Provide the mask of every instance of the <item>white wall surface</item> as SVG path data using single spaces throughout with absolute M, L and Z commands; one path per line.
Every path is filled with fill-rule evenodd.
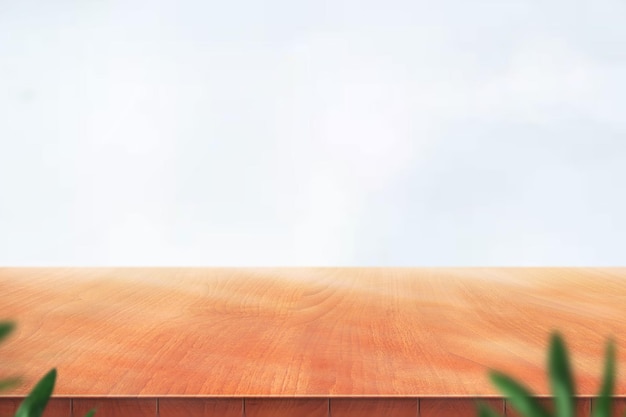
M 104 1 L 0 1 L 0 266 L 622 266 L 626 264 L 626 5 L 622 0 L 552 1 L 376 0 Z

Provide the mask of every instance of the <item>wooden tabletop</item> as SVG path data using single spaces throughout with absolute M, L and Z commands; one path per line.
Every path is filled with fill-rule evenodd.
M 24 384 L 3 395 L 24 396 L 51 368 L 58 368 L 55 396 L 102 396 L 321 397 L 400 396 L 419 397 L 502 396 L 486 376 L 489 368 L 500 370 L 529 386 L 536 395 L 551 395 L 546 371 L 549 335 L 554 328 L 562 333 L 570 356 L 577 394 L 595 396 L 600 388 L 607 339 L 612 336 L 616 342 L 617 364 L 615 395 L 625 395 L 626 343 L 626 268 L 10 268 L 0 268 L 0 320 L 14 320 L 17 329 L 0 345 L 0 379 L 22 375 Z

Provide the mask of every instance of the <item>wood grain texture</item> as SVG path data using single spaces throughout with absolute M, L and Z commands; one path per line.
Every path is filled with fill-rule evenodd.
M 243 417 L 243 399 L 232 399 L 222 398 L 212 399 L 190 398 L 160 398 L 158 401 L 158 417 Z
M 137 397 L 182 396 L 215 397 L 240 397 L 450 396 L 502 396 L 487 377 L 487 368 L 498 369 L 531 387 L 535 395 L 551 395 L 546 374 L 547 347 L 551 330 L 560 329 L 569 352 L 578 395 L 595 395 L 600 387 L 607 337 L 614 336 L 617 349 L 616 395 L 626 395 L 626 355 L 620 354 L 626 344 L 626 268 L 0 268 L 0 319 L 13 319 L 17 324 L 16 331 L 0 344 L 1 376 L 22 376 L 24 384 L 0 395 L 25 396 L 49 369 L 58 368 L 55 396 Z
M 504 400 L 496 398 L 479 398 L 475 399 L 465 398 L 420 398 L 418 406 L 419 408 L 419 417 L 439 417 L 443 416 L 450 417 L 474 417 L 478 416 L 476 400 L 480 400 L 493 410 L 503 417 L 505 412 L 504 405 Z
M 417 399 L 413 398 L 330 398 L 330 417 L 352 417 L 356 416 L 365 417 L 417 417 L 418 411 Z
M 157 417 L 157 400 L 144 398 L 104 398 L 77 398 L 72 400 L 73 404 L 73 412 L 72 417 L 84 417 L 92 408 L 96 408 L 95 416 L 100 417 Z
M 324 398 L 291 399 L 287 398 L 245 398 L 245 417 L 292 417 L 296 416 L 301 417 L 329 417 L 329 400 Z

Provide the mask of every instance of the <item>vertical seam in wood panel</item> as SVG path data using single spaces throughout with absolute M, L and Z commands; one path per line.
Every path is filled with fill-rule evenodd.
M 330 410 L 330 396 L 327 400 L 327 417 L 331 417 Z
M 73 398 L 70 398 L 70 417 L 74 417 L 74 411 L 73 402 Z
M 155 417 L 159 417 L 159 399 L 158 397 L 155 399 L 156 403 L 156 412 Z
M 245 406 L 245 397 L 242 397 L 242 416 L 245 417 L 246 417 Z
M 416 417 L 420 417 L 420 400 L 418 396 L 417 398 L 417 412 Z

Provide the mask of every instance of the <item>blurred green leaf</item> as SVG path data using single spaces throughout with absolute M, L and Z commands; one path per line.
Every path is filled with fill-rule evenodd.
M 14 377 L 16 378 L 12 378 L 1 380 L 0 381 L 0 390 L 6 390 L 22 383 L 22 378 L 18 377 Z
M 53 391 L 57 373 L 56 368 L 54 368 L 40 380 L 31 392 L 22 403 L 16 412 L 15 417 L 41 417 L 42 414 L 46 406 Z
M 603 384 L 598 394 L 599 397 L 594 405 L 593 413 L 593 417 L 610 417 L 611 400 L 614 385 L 615 371 L 615 351 L 613 338 L 607 344 L 606 353 L 606 357 L 604 373 Z
M 15 324 L 16 323 L 8 321 L 10 322 L 3 321 L 5 322 L 0 322 L 0 341 L 1 341 L 5 338 L 15 329 Z
M 528 389 L 507 376 L 497 371 L 490 370 L 489 374 L 492 381 L 509 399 L 511 403 L 517 410 L 520 413 L 527 417 L 551 417 L 548 412 L 539 403 L 536 398 L 533 397 Z
M 44 376 L 24 400 L 16 412 L 15 417 L 41 417 L 53 391 L 57 372 L 55 367 Z M 0 322 L 0 341 L 6 338 L 15 328 L 15 322 Z M 19 377 L 0 380 L 0 390 L 5 389 L 20 384 L 23 380 Z M 96 409 L 94 408 L 87 413 L 85 417 L 93 417 L 95 413 Z
M 8 321 L 0 322 L 0 341 L 4 340 L 9 334 L 13 332 L 16 326 L 14 322 Z M 10 388 L 14 387 L 22 383 L 22 378 L 18 377 L 0 380 L 0 390 L 6 390 Z
M 93 417 L 95 412 L 96 412 L 96 408 L 92 409 L 84 416 L 87 417 Z
M 566 347 L 561 335 L 558 331 L 552 331 L 548 362 L 551 387 L 554 395 L 555 417 L 575 417 L 575 386 L 570 367 L 569 359 Z M 545 410 L 531 394 L 529 389 L 503 374 L 494 370 L 489 370 L 489 375 L 492 381 L 506 396 L 519 413 L 526 417 L 551 417 L 547 410 Z M 612 337 L 607 344 L 603 384 L 598 395 L 597 403 L 593 408 L 593 417 L 610 417 L 612 394 L 614 386 L 615 372 L 615 350 L 614 341 Z M 494 417 L 494 412 L 481 403 L 478 407 L 480 417 Z M 626 417 L 626 411 L 622 416 Z
M 478 409 L 479 415 L 479 417 L 501 417 L 501 415 L 499 414 L 485 403 L 479 400 L 474 402 L 476 403 Z
M 559 332 L 554 331 L 551 336 L 551 344 L 549 358 L 549 372 L 552 391 L 554 395 L 554 401 L 556 417 L 574 417 L 574 401 L 575 389 L 573 379 L 571 373 L 567 351 L 565 345 Z

